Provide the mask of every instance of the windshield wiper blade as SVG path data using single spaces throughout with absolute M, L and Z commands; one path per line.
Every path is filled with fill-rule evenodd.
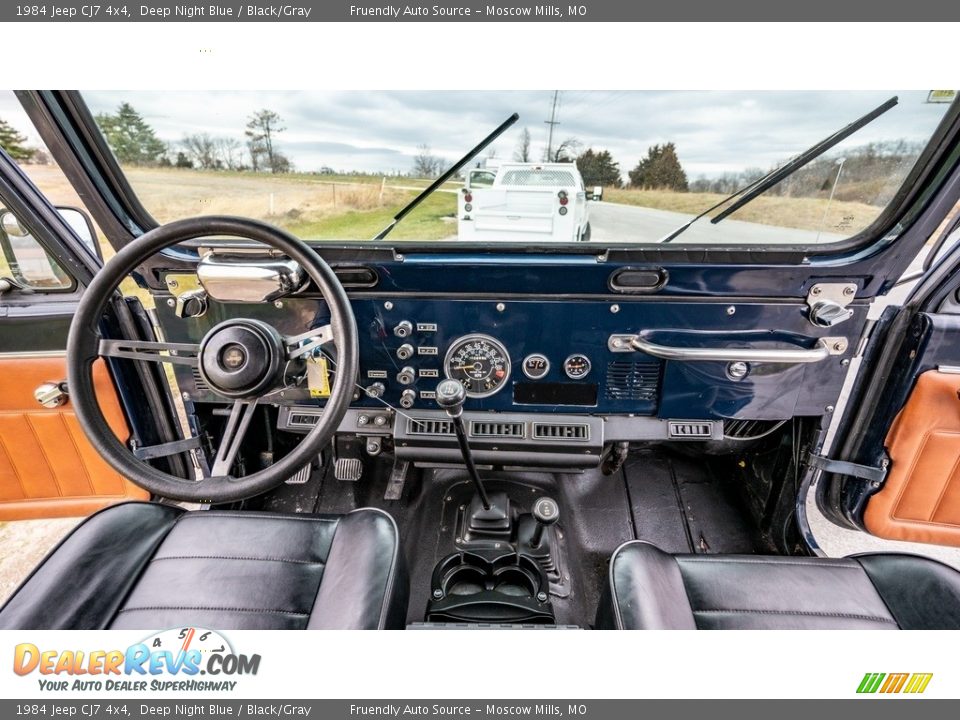
M 782 166 L 773 170 L 723 199 L 672 232 L 660 242 L 665 243 L 670 242 L 696 222 L 716 209 L 735 199 L 735 202 L 711 219 L 711 224 L 716 224 L 780 182 L 817 158 L 898 104 L 898 96 L 893 96 L 873 110 L 814 145 Z
M 384 229 L 372 239 L 377 240 L 382 240 L 390 233 L 399 222 L 425 199 L 455 175 L 477 155 L 493 142 L 518 120 L 520 115 L 514 113 L 498 127 L 445 172 L 437 178 L 426 188 L 398 212 Z

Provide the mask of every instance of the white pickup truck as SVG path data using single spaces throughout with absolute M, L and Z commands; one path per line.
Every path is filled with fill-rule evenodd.
M 506 163 L 495 169 L 479 168 L 467 172 L 466 182 L 458 196 L 458 236 L 460 240 L 471 241 L 556 242 L 589 241 L 591 232 L 588 205 L 583 181 L 575 163 Z

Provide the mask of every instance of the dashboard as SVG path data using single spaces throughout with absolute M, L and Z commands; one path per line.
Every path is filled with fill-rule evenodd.
M 430 448 L 433 459 L 457 461 L 452 432 L 435 401 L 435 387 L 444 377 L 461 381 L 468 394 L 464 412 L 481 461 L 513 457 L 519 465 L 533 453 L 550 449 L 550 464 L 596 464 L 605 443 L 639 440 L 720 440 L 730 420 L 777 421 L 805 415 L 820 415 L 841 387 L 846 369 L 841 357 L 820 364 L 760 364 L 736 378 L 725 362 L 681 362 L 664 360 L 639 352 L 614 352 L 608 344 L 616 333 L 653 332 L 658 342 L 676 346 L 724 343 L 743 347 L 763 343 L 785 346 L 809 345 L 811 335 L 827 334 L 810 326 L 803 301 L 738 301 L 734 304 L 689 298 L 531 296 L 520 293 L 444 293 L 417 291 L 349 290 L 358 329 L 360 370 L 354 399 L 340 430 L 380 441 L 390 436 L 399 455 Z M 306 293 L 270 303 L 213 302 L 201 317 L 180 318 L 160 295 L 156 304 L 157 320 L 169 342 L 198 342 L 211 327 L 228 318 L 247 317 L 263 320 L 289 336 L 328 323 L 325 303 Z M 270 399 L 279 407 L 279 429 L 304 433 L 322 412 L 324 402 L 303 385 L 292 383 Z M 194 403 L 222 403 L 188 367 L 174 366 L 184 399 Z M 856 306 L 852 326 L 862 327 L 867 308 Z M 331 357 L 331 372 L 336 372 L 336 357 Z M 392 268 L 377 268 L 382 276 Z

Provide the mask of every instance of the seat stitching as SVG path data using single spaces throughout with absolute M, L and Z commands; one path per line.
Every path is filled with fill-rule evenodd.
M 234 608 L 230 607 L 206 606 L 145 606 L 141 607 L 123 608 L 118 614 L 129 612 L 144 611 L 177 610 L 202 610 L 247 613 L 276 614 L 282 614 L 302 616 L 306 616 L 310 613 L 279 609 Z
M 310 517 L 301 517 L 282 515 L 277 515 L 270 513 L 256 513 L 246 511 L 242 514 L 246 517 L 254 517 L 273 520 L 288 520 L 306 522 L 315 522 L 336 523 L 339 519 L 332 518 Z M 195 511 L 184 513 L 180 518 L 185 518 L 201 516 L 237 517 L 236 511 L 229 512 L 207 511 Z
M 865 615 L 850 613 L 836 613 L 813 611 L 785 610 L 738 609 L 703 609 L 699 610 L 693 610 L 694 613 L 705 614 L 753 614 L 815 616 L 859 619 L 877 621 L 895 625 L 897 624 L 894 620 L 880 616 Z
M 739 564 L 760 564 L 784 566 L 784 565 L 805 566 L 824 568 L 857 569 L 861 569 L 859 564 L 836 562 L 825 564 L 825 563 L 809 561 L 798 561 L 787 558 L 775 560 L 731 559 L 722 559 L 715 556 L 711 556 L 706 558 L 698 558 L 681 556 L 677 558 L 680 563 L 716 563 Z
M 264 557 L 242 556 L 208 555 L 177 555 L 171 556 L 156 557 L 152 558 L 151 562 L 166 560 L 207 559 L 227 560 L 258 561 L 313 565 L 324 565 L 326 561 L 318 560 L 312 561 L 287 558 Z

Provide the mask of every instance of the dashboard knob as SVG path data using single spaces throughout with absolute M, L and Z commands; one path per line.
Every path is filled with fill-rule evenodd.
M 408 343 L 405 343 L 399 347 L 396 352 L 397 357 L 402 360 L 406 360 L 412 357 L 414 353 L 414 349 L 412 345 Z
M 382 397 L 386 389 L 384 384 L 379 382 L 374 382 L 366 388 L 365 392 L 368 397 L 378 398 Z
M 413 326 L 411 322 L 406 320 L 401 320 L 393 329 L 393 333 L 396 337 L 403 338 L 409 337 L 413 331 Z
M 403 385 L 412 385 L 416 377 L 415 371 L 412 367 L 406 366 L 399 371 L 397 375 L 397 381 Z
M 416 392 L 412 389 L 409 388 L 404 390 L 401 394 L 399 402 L 400 406 L 406 409 L 412 408 L 416 398 Z

